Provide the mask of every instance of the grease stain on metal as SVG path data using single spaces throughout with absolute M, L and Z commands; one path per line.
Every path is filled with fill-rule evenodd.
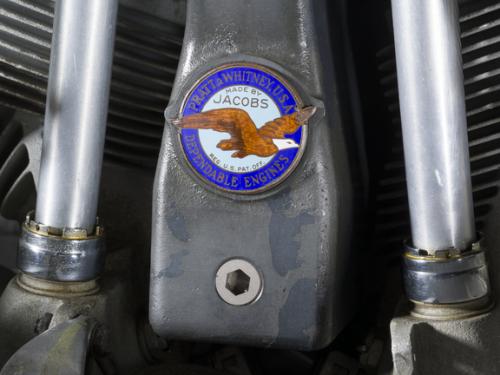
M 276 271 L 280 276 L 284 276 L 290 271 L 299 268 L 301 264 L 298 257 L 301 244 L 297 237 L 300 232 L 302 226 L 315 223 L 315 217 L 309 213 L 303 212 L 291 218 L 284 213 L 290 208 L 292 203 L 290 195 L 290 189 L 286 189 L 279 195 L 268 202 L 272 212 L 269 229 L 269 240 L 271 251 L 273 265 Z
M 180 276 L 184 273 L 184 269 L 182 268 L 183 264 L 183 258 L 189 253 L 186 249 L 181 252 L 170 255 L 170 262 L 168 266 L 163 269 L 158 273 L 156 277 L 158 279 L 165 278 L 175 278 Z
M 188 242 L 190 238 L 187 228 L 186 221 L 183 215 L 177 208 L 173 202 L 169 208 L 168 213 L 166 217 L 167 225 L 171 232 L 175 238 L 182 242 Z

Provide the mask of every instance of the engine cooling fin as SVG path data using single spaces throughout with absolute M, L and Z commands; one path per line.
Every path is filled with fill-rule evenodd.
M 473 195 L 477 229 L 481 230 L 484 218 L 491 209 L 492 199 L 498 195 L 500 180 L 500 3 L 496 0 L 482 0 L 462 3 L 460 10 L 460 20 L 464 77 Z M 380 50 L 377 55 L 380 77 L 379 81 L 391 120 L 389 133 L 393 136 L 391 148 L 376 188 L 376 213 L 375 242 L 376 248 L 399 256 L 403 239 L 410 237 L 410 224 L 406 186 L 397 83 L 394 46 L 390 45 Z
M 105 159 L 145 167 L 155 167 L 164 125 L 163 111 L 168 102 L 178 62 L 183 36 L 183 27 L 166 20 L 120 5 L 118 15 L 117 30 L 112 75 L 108 121 L 105 149 Z M 54 4 L 52 0 L 0 0 L 0 105 L 42 114 L 44 110 L 49 66 Z

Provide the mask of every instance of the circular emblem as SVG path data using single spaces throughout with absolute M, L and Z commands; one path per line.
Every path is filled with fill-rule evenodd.
M 188 162 L 197 175 L 207 182 L 221 189 L 235 193 L 257 193 L 276 185 L 288 176 L 296 166 L 302 155 L 305 146 L 307 134 L 307 122 L 315 111 L 315 107 L 303 107 L 300 99 L 295 92 L 280 76 L 266 68 L 253 65 L 239 64 L 220 67 L 203 77 L 190 92 L 183 104 L 179 118 L 169 121 L 179 129 L 181 146 Z

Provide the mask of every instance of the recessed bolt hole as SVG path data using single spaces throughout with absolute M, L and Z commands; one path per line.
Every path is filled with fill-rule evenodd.
M 226 280 L 226 287 L 230 292 L 236 296 L 247 292 L 249 288 L 250 282 L 250 277 L 246 273 L 239 269 L 228 273 Z

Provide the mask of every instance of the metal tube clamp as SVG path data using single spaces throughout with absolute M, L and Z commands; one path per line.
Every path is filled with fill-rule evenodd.
M 479 241 L 473 244 L 469 251 L 461 253 L 452 253 L 437 255 L 422 255 L 422 251 L 408 246 L 404 258 L 403 274 L 406 292 L 408 299 L 416 303 L 432 304 L 437 305 L 466 303 L 487 297 L 489 293 L 489 280 L 485 255 Z
M 96 224 L 94 233 L 89 234 L 83 229 L 65 228 L 61 230 L 41 225 L 32 220 L 32 214 L 29 214 L 22 227 L 22 232 L 20 237 L 17 264 L 18 268 L 23 272 L 37 278 L 53 281 L 88 281 L 96 278 L 100 275 L 104 265 L 105 255 L 105 245 L 102 227 Z

